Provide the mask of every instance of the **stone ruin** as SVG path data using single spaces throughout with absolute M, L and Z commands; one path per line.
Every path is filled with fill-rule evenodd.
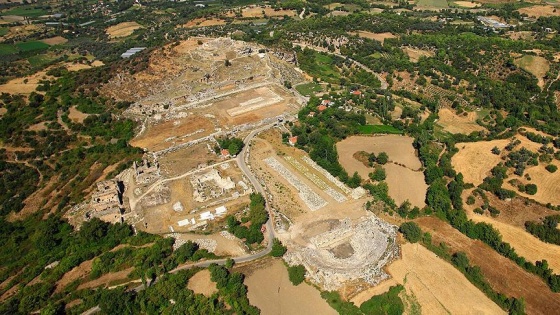
M 121 214 L 123 207 L 122 193 L 123 193 L 122 183 L 115 180 L 107 180 L 96 183 L 96 192 L 93 193 L 91 200 L 90 205 L 93 210 L 89 215 L 99 217 L 111 214 Z
M 159 163 L 155 160 L 151 162 L 144 158 L 141 163 L 137 163 L 135 160 L 133 164 L 134 177 L 137 184 L 148 184 L 157 180 L 160 176 L 160 172 Z
M 208 171 L 194 175 L 193 175 L 190 180 L 193 190 L 193 197 L 196 202 L 204 202 L 224 196 L 236 188 L 235 182 L 229 177 L 222 177 L 219 171 L 213 168 Z M 247 185 L 238 185 L 247 190 Z
M 394 259 L 399 256 L 399 248 L 396 242 L 397 227 L 379 219 L 372 214 L 362 218 L 354 224 L 348 219 L 337 221 L 334 228 L 309 238 L 307 246 L 288 251 L 284 258 L 290 266 L 301 264 L 306 268 L 308 277 L 311 281 L 326 290 L 338 290 L 345 282 L 360 281 L 375 285 L 389 277 L 382 268 Z

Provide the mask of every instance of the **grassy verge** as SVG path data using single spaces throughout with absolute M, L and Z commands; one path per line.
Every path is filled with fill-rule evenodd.
M 365 134 L 376 134 L 380 133 L 391 134 L 401 134 L 404 132 L 392 126 L 386 125 L 363 125 L 365 126 L 360 126 L 359 129 L 360 133 Z

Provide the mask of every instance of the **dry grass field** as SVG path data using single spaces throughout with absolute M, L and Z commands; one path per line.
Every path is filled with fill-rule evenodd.
M 485 244 L 480 241 L 470 239 L 453 228 L 448 224 L 436 218 L 425 217 L 417 220 L 423 231 L 431 233 L 434 245 L 444 241 L 453 252 L 461 251 L 466 253 L 469 258 L 471 264 L 479 266 L 486 279 L 495 290 L 507 296 L 511 296 L 519 298 L 523 297 L 525 301 L 527 314 L 555 314 L 560 308 L 560 293 L 555 293 L 551 292 L 547 285 L 537 276 L 527 272 L 510 260 L 502 256 Z
M 476 8 L 480 6 L 481 6 L 481 4 L 473 1 L 454 1 L 453 3 L 460 7 L 469 8 Z
M 40 41 L 49 45 L 59 45 L 67 42 L 69 41 L 65 38 L 61 36 L 55 36 L 57 37 L 47 38 Z
M 142 28 L 142 25 L 141 25 L 136 22 L 123 22 L 116 25 L 110 27 L 106 29 L 106 33 L 108 34 L 111 39 L 117 38 L 126 37 L 130 35 L 137 29 Z
M 435 53 L 431 51 L 419 49 L 411 47 L 402 47 L 403 51 L 407 54 L 412 62 L 418 62 L 421 56 L 422 57 L 431 57 L 435 56 Z
M 356 35 L 360 37 L 365 38 L 376 40 L 382 43 L 383 43 L 385 39 L 393 38 L 397 38 L 398 37 L 389 32 L 379 33 L 374 33 L 366 31 L 358 31 L 351 34 Z
M 108 287 L 113 283 L 119 281 L 119 282 L 123 280 L 127 279 L 128 275 L 133 271 L 134 267 L 131 267 L 124 270 L 116 272 L 107 273 L 96 279 L 91 281 L 80 284 L 76 289 L 79 290 L 99 287 L 102 286 Z
M 473 132 L 482 131 L 486 129 L 476 123 L 477 116 L 477 112 L 468 112 L 466 116 L 461 115 L 457 115 L 454 110 L 447 108 L 441 108 L 438 113 L 439 119 L 437 122 L 446 131 L 450 133 L 457 134 L 469 134 Z
M 272 315 L 281 314 L 317 314 L 334 315 L 338 313 L 329 306 L 325 300 L 321 298 L 319 291 L 307 283 L 303 283 L 297 286 L 292 285 L 289 280 L 287 271 L 281 260 L 275 259 L 267 259 L 261 263 L 258 269 L 246 273 L 245 283 L 248 288 L 248 297 L 251 304 L 256 306 L 261 310 L 262 314 Z
M 413 293 L 421 307 L 422 314 L 505 314 L 505 312 L 472 284 L 454 267 L 419 244 L 407 243 L 401 246 L 402 254 L 402 259 L 396 261 L 387 267 L 388 271 L 397 282 L 404 285 L 406 291 Z
M 353 174 L 356 170 L 363 179 L 367 179 L 370 172 L 373 172 L 373 168 L 368 167 L 354 157 L 354 154 L 359 151 L 372 152 L 376 154 L 384 151 L 388 154 L 390 162 L 384 165 L 387 175 L 387 182 L 389 186 L 389 194 L 399 205 L 406 200 L 409 200 L 413 206 L 423 207 L 427 186 L 424 181 L 423 173 L 419 171 L 421 164 L 412 145 L 412 138 L 397 135 L 373 136 L 353 136 L 341 141 L 336 144 L 339 157 L 339 161 L 348 173 Z
M 533 184 L 537 185 L 537 192 L 535 195 L 531 195 L 520 192 L 508 182 L 504 182 L 503 188 L 511 189 L 523 196 L 535 200 L 544 204 L 551 203 L 554 205 L 560 204 L 560 172 L 550 173 L 545 168 L 546 164 L 540 163 L 539 165 L 530 167 L 525 170 L 525 174 L 530 175 L 531 180 L 529 181 L 524 177 L 520 177 L 513 174 L 507 179 L 516 178 L 524 184 Z M 553 164 L 560 168 L 560 162 L 557 160 L 553 160 L 551 164 Z
M 191 20 L 182 26 L 188 28 L 201 27 L 208 26 L 212 26 L 225 25 L 226 21 L 221 19 L 213 18 L 209 19 L 203 18 L 199 18 Z
M 204 142 L 199 144 L 177 150 L 163 155 L 159 160 L 161 174 L 168 178 L 177 176 L 185 173 L 197 167 L 202 164 L 212 164 L 216 162 L 220 159 L 215 153 L 208 150 L 208 142 Z
M 528 55 L 526 55 L 513 61 L 515 64 L 528 72 L 534 75 L 538 80 L 538 86 L 542 89 L 545 83 L 544 81 L 544 77 L 549 70 L 550 66 L 549 62 L 544 57 Z
M 467 210 L 468 218 L 473 220 L 475 222 L 484 222 L 490 224 L 500 231 L 504 241 L 510 244 L 516 251 L 520 255 L 534 263 L 538 260 L 546 259 L 551 269 L 553 269 L 555 273 L 560 273 L 560 246 L 543 242 L 526 231 L 522 228 L 503 223 L 491 217 L 477 214 L 469 210 Z
M 21 94 L 29 94 L 32 92 L 36 91 L 37 86 L 39 85 L 39 81 L 45 79 L 52 79 L 52 77 L 46 75 L 46 71 L 41 71 L 32 75 L 20 78 L 13 79 L 2 85 L 0 85 L 0 93 Z
M 202 294 L 208 297 L 218 292 L 216 285 L 216 283 L 211 280 L 210 270 L 206 269 L 200 271 L 188 280 L 187 288 L 193 291 L 197 294 Z
M 81 112 L 78 110 L 77 110 L 75 106 L 73 106 L 69 108 L 69 112 L 68 116 L 71 121 L 79 123 L 83 123 L 84 119 L 88 117 L 90 115 Z
M 537 18 L 541 17 L 560 16 L 560 11 L 557 6 L 549 5 L 536 5 L 534 6 L 526 7 L 518 9 L 518 12 L 522 14 L 527 14 L 528 16 Z
M 488 176 L 491 169 L 498 164 L 501 160 L 500 156 L 495 155 L 491 152 L 492 148 L 496 146 L 503 151 L 504 148 L 510 141 L 506 139 L 501 140 L 482 141 L 471 143 L 457 143 L 456 146 L 459 150 L 459 152 L 453 156 L 451 161 L 454 169 L 459 173 L 463 174 L 465 183 L 472 183 L 476 186 L 482 183 L 483 179 Z
M 292 17 L 297 15 L 296 11 L 292 10 L 276 10 L 268 6 L 263 8 L 259 6 L 250 6 L 242 9 L 242 18 L 252 18 L 275 17 L 280 17 L 287 16 Z

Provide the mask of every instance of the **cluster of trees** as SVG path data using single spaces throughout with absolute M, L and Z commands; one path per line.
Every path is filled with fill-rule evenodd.
M 293 266 L 288 266 L 288 271 L 289 279 L 292 284 L 297 286 L 298 285 L 302 283 L 305 279 L 306 270 L 304 266 L 302 265 L 297 265 Z
M 341 298 L 338 292 L 328 292 L 326 291 L 321 293 L 322 298 L 326 300 L 332 308 L 336 310 L 340 314 L 357 315 L 372 314 L 376 314 L 399 315 L 404 313 L 404 305 L 399 295 L 404 289 L 402 285 L 398 285 L 390 288 L 388 292 L 374 296 L 360 305 L 360 308 L 350 301 L 346 301 Z
M 560 231 L 558 228 L 558 224 L 560 221 L 560 215 L 554 215 L 545 217 L 542 223 L 540 223 L 529 221 L 525 222 L 525 227 L 528 232 L 537 237 L 541 240 L 545 242 L 560 245 Z
M 217 139 L 219 145 L 214 148 L 215 152 L 219 154 L 221 149 L 226 149 L 228 150 L 230 155 L 234 156 L 238 154 L 243 149 L 244 145 L 243 141 L 242 139 L 233 137 L 234 138 L 224 137 L 226 138 L 221 138 Z
M 260 314 L 260 310 L 257 308 L 251 305 L 247 297 L 247 288 L 244 283 L 244 275 L 237 272 L 231 272 L 225 267 L 213 264 L 209 266 L 209 268 L 211 275 L 211 280 L 215 282 L 219 291 L 220 296 L 227 304 L 231 306 L 233 313 L 238 314 Z
M 228 216 L 226 220 L 227 221 L 228 231 L 241 239 L 245 239 L 246 245 L 259 244 L 265 239 L 261 231 L 261 227 L 265 224 L 268 219 L 268 213 L 265 204 L 266 201 L 261 194 L 251 194 L 250 199 L 249 212 L 247 216 L 241 218 L 241 222 L 237 220 L 234 216 Z

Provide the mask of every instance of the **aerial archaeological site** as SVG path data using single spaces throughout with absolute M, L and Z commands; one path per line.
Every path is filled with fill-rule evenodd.
M 0 0 L 0 314 L 303 314 L 560 314 L 560 5 L 557 1 L 475 0 L 365 0 L 195 1 L 131 0 L 114 1 Z

